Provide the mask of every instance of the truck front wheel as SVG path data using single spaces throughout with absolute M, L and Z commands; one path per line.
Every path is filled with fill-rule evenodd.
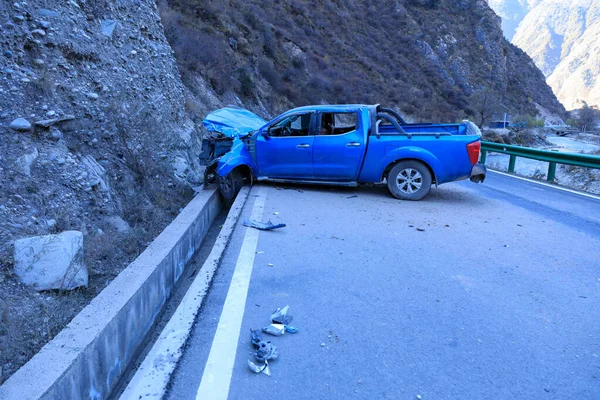
M 420 162 L 411 160 L 398 162 L 390 171 L 387 178 L 388 189 L 393 196 L 399 199 L 406 200 L 420 200 L 428 194 L 432 183 L 432 176 L 427 166 Z
M 234 170 L 224 177 L 218 176 L 218 180 L 219 190 L 221 194 L 224 199 L 230 206 L 234 201 L 243 184 L 243 176 L 239 170 Z

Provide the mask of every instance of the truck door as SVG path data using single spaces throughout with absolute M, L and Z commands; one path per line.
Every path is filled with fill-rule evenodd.
M 358 112 L 341 112 L 337 113 L 317 113 L 318 133 L 314 139 L 313 162 L 315 179 L 324 180 L 352 181 L 357 179 L 365 151 L 364 135 Z
M 313 179 L 313 153 L 315 117 L 313 112 L 309 112 L 287 116 L 273 124 L 257 137 L 256 148 L 256 157 L 260 176 L 272 178 L 303 179 Z

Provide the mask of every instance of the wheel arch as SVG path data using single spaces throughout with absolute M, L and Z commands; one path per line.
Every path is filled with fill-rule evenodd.
M 438 185 L 436 177 L 435 172 L 429 163 L 421 159 L 416 158 L 412 157 L 402 158 L 396 160 L 392 162 L 385 168 L 381 178 L 381 181 L 388 178 L 389 173 L 394 166 L 403 161 L 415 161 L 425 165 L 431 174 L 432 178 L 432 184 Z
M 246 181 L 250 184 L 252 184 L 254 179 L 254 176 L 252 168 L 249 165 L 245 164 L 240 164 L 231 170 L 230 173 L 234 171 L 239 171 L 245 181 Z

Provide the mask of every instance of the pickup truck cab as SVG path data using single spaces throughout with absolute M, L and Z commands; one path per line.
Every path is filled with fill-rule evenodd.
M 222 195 L 231 202 L 245 181 L 260 180 L 348 186 L 357 186 L 361 184 L 386 184 L 393 197 L 406 200 L 419 200 L 426 196 L 431 186 L 469 178 L 475 182 L 484 182 L 486 167 L 478 163 L 480 152 L 480 133 L 476 125 L 468 121 L 460 124 L 408 124 L 395 111 L 376 105 L 319 105 L 300 107 L 288 111 L 268 122 L 246 110 L 234 107 L 227 107 L 209 114 L 202 123 L 213 135 L 206 148 L 210 156 L 205 180 L 217 179 Z

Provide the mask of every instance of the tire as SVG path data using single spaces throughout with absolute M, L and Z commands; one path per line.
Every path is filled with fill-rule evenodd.
M 228 175 L 224 177 L 218 176 L 218 180 L 219 190 L 222 196 L 228 205 L 232 205 L 243 184 L 243 176 L 239 170 L 232 170 Z
M 393 196 L 398 199 L 415 201 L 423 198 L 429 193 L 432 182 L 432 176 L 427 166 L 422 163 L 417 161 L 408 160 L 397 163 L 389 172 L 387 180 L 388 189 Z

